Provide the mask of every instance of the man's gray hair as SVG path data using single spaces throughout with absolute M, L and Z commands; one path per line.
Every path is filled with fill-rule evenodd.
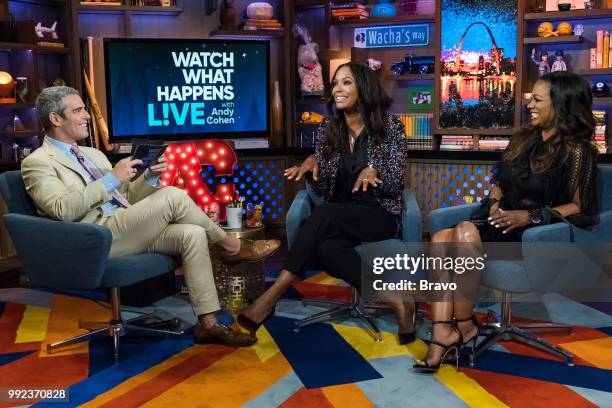
M 79 96 L 79 92 L 75 88 L 64 86 L 54 86 L 43 89 L 36 101 L 36 107 L 39 119 L 44 130 L 47 131 L 51 129 L 51 125 L 49 115 L 51 112 L 55 112 L 61 116 L 65 117 L 63 112 L 65 107 L 63 101 L 64 96 L 75 94 Z

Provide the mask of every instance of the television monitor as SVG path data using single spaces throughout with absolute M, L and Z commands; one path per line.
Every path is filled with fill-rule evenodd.
M 212 138 L 266 137 L 270 133 L 269 41 L 203 39 L 199 40 L 173 39 L 129 39 L 105 38 L 104 42 L 107 106 L 110 138 L 114 142 L 131 139 L 161 139 L 169 141 Z

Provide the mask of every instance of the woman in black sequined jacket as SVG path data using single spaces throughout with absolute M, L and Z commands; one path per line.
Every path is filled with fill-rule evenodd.
M 375 191 L 381 205 L 388 212 L 395 215 L 400 215 L 402 206 L 401 198 L 406 161 L 407 143 L 403 125 L 396 115 L 385 113 L 384 118 L 384 129 L 386 137 L 381 144 L 376 144 L 372 138 L 368 138 L 367 151 L 367 162 L 378 172 L 378 178 L 384 182 L 377 186 Z M 326 157 L 324 153 L 324 148 L 327 143 L 325 131 L 330 121 L 326 119 L 319 127 L 318 131 L 315 155 L 319 169 L 317 182 L 310 178 L 312 190 L 315 194 L 323 197 L 328 201 L 332 199 L 335 189 L 342 154 L 338 151 Z
M 316 207 L 311 215 L 302 225 L 286 259 L 278 279 L 244 314 L 238 316 L 238 323 L 254 335 L 261 323 L 274 309 L 274 305 L 296 277 L 303 276 L 305 265 L 313 263 L 322 266 L 327 273 L 344 281 L 361 291 L 361 258 L 354 248 L 364 242 L 380 241 L 397 237 L 399 233 L 399 221 L 402 205 L 401 198 L 408 146 L 403 125 L 397 117 L 386 112 L 392 101 L 384 92 L 375 73 L 363 64 L 350 62 L 339 66 L 334 75 L 332 93 L 327 105 L 329 115 L 319 128 L 314 155 L 307 158 L 302 165 L 285 170 L 285 176 L 291 180 L 306 177 L 314 193 L 323 197 L 326 203 Z M 400 344 L 414 341 L 414 302 L 388 301 L 398 316 Z

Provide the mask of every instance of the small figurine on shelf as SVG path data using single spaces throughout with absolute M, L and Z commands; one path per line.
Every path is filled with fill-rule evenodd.
M 573 27 L 571 23 L 566 21 L 561 21 L 563 22 L 558 23 L 556 33 L 560 36 L 568 36 L 572 34 Z
M 549 22 L 543 22 L 538 26 L 537 33 L 539 37 L 543 37 L 558 36 L 558 34 L 554 31 L 553 30 L 553 24 Z
M 222 5 L 220 11 L 220 23 L 221 21 L 220 30 L 237 30 L 236 21 L 236 14 L 234 6 L 234 0 L 222 0 Z
M 582 24 L 576 24 L 573 29 L 573 34 L 577 36 L 579 36 L 583 34 L 584 30 L 584 28 Z
M 535 48 L 533 48 L 531 54 L 531 59 L 536 66 L 537 64 L 539 75 L 540 77 L 550 72 L 551 72 L 549 63 L 548 58 L 548 53 L 545 51 L 540 52 L 540 57 L 538 61 L 536 58 L 536 52 Z
M 315 95 L 319 96 L 323 94 L 324 86 L 322 76 L 322 69 L 317 54 L 319 50 L 318 44 L 312 41 L 307 29 L 303 25 L 295 24 L 293 28 L 293 32 L 297 37 L 301 37 L 305 44 L 299 46 L 297 58 L 298 68 L 298 72 L 301 82 L 301 90 L 303 95 Z
M 560 71 L 566 71 L 567 69 L 566 63 L 564 61 L 564 54 L 562 50 L 557 50 L 555 54 L 555 60 L 552 65 L 551 70 L 551 72 Z
M 36 36 L 40 39 L 49 38 L 56 40 L 58 39 L 58 36 L 56 32 L 57 21 L 55 21 L 52 25 L 51 27 L 46 27 L 42 26 L 42 22 L 37 22 L 39 23 L 35 26 L 35 30 Z
M 36 34 L 37 40 L 37 44 L 41 46 L 54 47 L 64 47 L 64 45 L 58 37 L 56 30 L 57 22 L 55 21 L 51 27 L 44 27 L 40 21 L 34 28 Z
M 372 71 L 377 71 L 381 69 L 382 63 L 382 62 L 373 58 L 368 58 L 367 61 L 367 63 L 370 69 L 374 70 Z
M 317 112 L 311 111 L 303 111 L 300 117 L 300 123 L 305 124 L 320 124 L 325 118 L 326 117 L 322 115 Z

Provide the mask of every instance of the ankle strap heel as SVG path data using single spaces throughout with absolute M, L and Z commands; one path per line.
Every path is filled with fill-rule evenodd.
M 453 352 L 455 357 L 454 360 L 457 372 L 459 369 L 459 361 L 458 356 L 462 346 L 463 346 L 463 337 L 459 329 L 458 329 L 453 321 L 432 321 L 432 327 L 437 324 L 444 324 L 448 325 L 459 335 L 459 339 L 455 342 L 450 344 L 444 344 L 433 339 L 433 329 L 432 332 L 432 338 L 429 344 L 432 344 L 442 348 L 443 351 L 439 361 L 435 364 L 431 364 L 425 359 L 420 365 L 417 361 L 412 367 L 418 372 L 425 373 L 435 373 L 443 363 L 452 361 L 453 356 L 449 353 Z

